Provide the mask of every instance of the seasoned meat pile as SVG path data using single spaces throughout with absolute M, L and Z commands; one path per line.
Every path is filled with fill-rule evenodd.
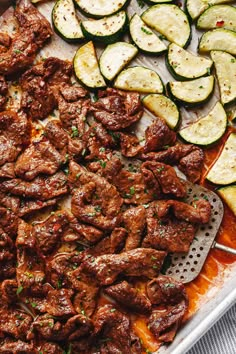
M 185 173 L 188 179 L 195 182 L 199 180 L 203 161 L 203 151 L 195 146 L 177 143 L 176 133 L 169 128 L 163 120 L 156 118 L 144 133 L 144 144 L 140 143 L 135 131 L 138 122 L 142 121 L 143 107 L 138 93 L 109 89 L 98 91 L 97 100 L 90 98 L 90 93 L 72 79 L 72 63 L 55 58 L 48 58 L 33 65 L 36 54 L 53 33 L 49 23 L 28 0 L 17 0 L 14 14 L 20 26 L 13 39 L 0 33 L 0 248 L 0 353 L 49 353 L 54 354 L 73 353 L 88 354 L 121 353 L 140 354 L 147 349 L 136 334 L 134 323 L 135 319 L 141 319 L 149 331 L 161 342 L 171 342 L 188 307 L 188 299 L 183 284 L 163 275 L 163 263 L 168 253 L 188 251 L 198 226 L 209 221 L 211 210 L 210 202 L 200 199 L 191 206 L 185 202 L 186 184 L 176 173 L 175 166 Z M 22 91 L 19 110 L 9 109 L 7 105 L 8 83 L 4 78 L 13 73 Z

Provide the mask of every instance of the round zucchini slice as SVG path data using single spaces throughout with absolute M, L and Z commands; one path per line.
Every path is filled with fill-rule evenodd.
M 209 100 L 213 93 L 214 85 L 214 76 L 211 76 L 199 78 L 194 80 L 181 82 L 179 81 L 173 82 L 169 82 L 167 85 L 168 90 L 172 98 L 185 106 L 193 107 L 204 103 Z
M 207 175 L 207 179 L 214 184 L 225 185 L 231 184 L 236 182 L 236 133 L 231 133 L 228 138 L 219 157 L 210 170 Z
M 150 94 L 146 96 L 145 96 L 142 101 L 145 107 L 156 116 L 161 118 L 164 119 L 167 124 L 171 129 L 175 129 L 177 126 L 179 122 L 180 118 L 180 114 L 178 109 L 174 102 L 167 97 L 163 95 L 159 94 Z
M 219 85 L 220 91 L 221 101 L 223 105 L 228 105 L 232 104 L 236 102 L 236 59 L 231 55 L 225 52 L 221 51 L 211 51 L 211 58 L 213 59 L 216 71 L 216 75 Z
M 114 83 L 114 87 L 120 89 L 130 91 L 136 91 L 142 93 L 162 93 L 164 89 L 162 82 L 158 74 L 154 71 L 150 69 L 139 66 L 131 67 L 121 72 L 116 79 Z
M 209 112 L 207 116 L 201 118 L 197 121 L 183 129 L 179 131 L 179 135 L 186 141 L 190 143 L 203 146 L 207 146 L 212 144 L 218 141 L 222 137 L 225 132 L 227 125 L 227 116 L 225 111 L 221 103 L 217 102 L 213 109 Z
M 58 34 L 65 40 L 70 42 L 72 41 L 76 41 L 80 40 L 84 38 L 84 36 L 81 29 L 80 22 L 76 14 L 74 6 L 73 0 L 58 0 L 55 4 L 52 11 L 52 21 L 55 29 Z
M 74 61 L 73 62 L 75 75 L 82 84 L 91 89 L 98 89 L 105 88 L 106 84 L 100 72 L 98 63 L 94 46 L 92 40 L 78 49 L 74 57 Z
M 127 15 L 125 11 L 121 11 L 117 13 L 117 14 L 97 20 L 91 20 L 83 21 L 81 24 L 82 31 L 84 35 L 84 37 L 95 41 L 100 41 L 104 43 L 113 43 L 117 41 L 124 33 L 128 23 L 128 19 Z
M 207 32 L 203 34 L 200 40 L 199 45 L 199 52 L 202 53 L 206 53 L 212 50 L 220 50 L 225 51 L 233 55 L 236 55 L 236 32 L 221 28 L 217 29 L 215 29 Z
M 197 22 L 197 28 L 201 29 L 208 30 L 216 28 L 223 28 L 231 30 L 236 31 L 236 8 L 232 6 L 228 5 L 214 5 L 216 6 L 212 6 L 205 10 L 199 18 Z
M 111 15 L 121 10 L 125 6 L 128 1 L 129 0 L 111 0 L 107 1 L 101 0 L 74 0 L 78 7 L 80 11 L 89 17 L 101 18 L 107 16 Z
M 159 55 L 165 52 L 167 49 L 166 45 L 161 41 L 153 31 L 148 27 L 146 25 L 140 17 L 139 15 L 135 14 L 130 21 L 130 25 L 129 26 L 130 30 L 130 34 L 133 41 L 141 51 L 142 51 L 149 54 L 155 54 Z
M 222 187 L 220 187 L 217 191 L 218 195 L 220 196 L 232 211 L 236 216 L 236 184 L 228 186 Z
M 232 2 L 231 0 L 191 0 L 187 0 L 186 3 L 186 9 L 192 20 L 194 20 L 200 16 L 204 11 L 205 10 L 209 7 L 216 4 L 220 4 Z
M 138 49 L 133 45 L 129 43 L 125 42 L 118 42 L 107 46 L 103 52 L 99 60 L 100 70 L 102 74 L 107 80 L 112 81 L 117 75 L 134 57 L 138 53 Z
M 168 48 L 168 54 L 166 57 L 167 63 L 167 67 L 172 75 L 178 80 L 190 80 L 204 76 L 210 75 L 213 63 L 212 60 L 202 57 L 194 55 L 174 43 L 171 43 Z
M 158 4 L 151 7 L 145 11 L 142 15 L 142 19 L 147 25 L 160 33 L 166 37 L 169 41 L 177 44 L 182 47 L 186 47 L 191 39 L 191 28 L 188 19 L 186 15 L 178 6 L 171 4 Z

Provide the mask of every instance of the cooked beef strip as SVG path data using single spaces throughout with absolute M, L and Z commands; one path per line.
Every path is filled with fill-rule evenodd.
M 77 218 L 83 222 L 94 225 L 100 229 L 111 230 L 119 224 L 120 220 L 119 212 L 123 202 L 122 198 L 119 195 L 115 187 L 109 183 L 106 179 L 88 171 L 83 167 L 71 161 L 69 167 L 70 168 L 69 179 L 69 183 L 74 187 L 81 187 L 72 192 L 73 194 L 71 204 L 71 211 Z
M 139 139 L 135 136 L 137 135 L 126 133 L 120 132 L 119 134 L 120 142 L 120 146 L 122 155 L 126 157 L 133 157 L 139 154 L 143 149 L 141 145 L 139 145 Z
M 5 52 L 7 51 L 11 44 L 11 40 L 12 40 L 10 36 L 9 34 L 8 36 L 8 34 L 4 32 L 0 32 L 0 53 Z
M 134 123 L 141 119 L 143 112 L 143 108 L 141 104 L 140 98 L 138 93 L 120 91 L 112 88 L 108 88 L 107 90 L 99 92 L 99 101 L 92 103 L 90 110 L 92 111 L 96 119 L 104 125 L 108 129 L 115 131 L 128 127 Z
M 147 297 L 126 281 L 121 281 L 123 282 L 108 287 L 104 289 L 105 293 L 110 296 L 123 306 L 138 313 L 149 313 L 151 310 L 151 303 Z
M 18 225 L 18 218 L 12 211 L 7 209 L 3 207 L 0 207 L 0 228 L 7 234 L 12 238 L 13 238 L 16 236 Z
M 176 140 L 176 133 L 168 127 L 166 123 L 161 119 L 160 118 L 156 118 L 154 122 L 146 129 L 145 134 L 146 141 L 143 150 L 144 153 L 147 153 L 151 151 L 156 151 L 161 150 L 164 146 L 169 145 L 174 145 L 174 144 Z
M 7 101 L 8 97 L 7 98 L 8 90 L 8 85 L 6 81 L 4 76 L 2 75 L 0 75 L 0 111 L 3 110 L 4 106 Z
M 169 252 L 188 252 L 191 243 L 194 237 L 196 228 L 196 224 L 208 222 L 211 214 L 211 210 L 210 203 L 205 200 L 201 200 L 197 201 L 194 207 L 185 203 L 173 200 L 161 200 L 150 203 L 150 207 L 146 210 L 147 218 L 147 234 L 143 241 L 142 246 L 145 247 L 151 247 L 165 250 Z
M 9 195 L 8 193 L 4 193 L 0 192 L 0 195 L 1 205 L 9 210 L 10 210 L 17 215 L 18 213 L 19 208 L 21 203 L 19 198 L 14 196 Z
M 13 178 L 17 177 L 15 175 L 15 169 L 14 171 L 15 166 L 13 162 L 10 162 L 6 163 L 4 165 L 0 166 L 0 178 Z
M 0 309 L 0 328 L 1 338 L 3 334 L 5 335 L 9 335 L 16 339 L 20 339 L 24 340 L 27 336 L 27 332 L 29 332 L 31 323 L 32 321 L 32 317 L 28 314 L 22 311 L 7 309 Z
M 139 353 L 141 354 L 141 350 L 137 352 L 132 350 L 131 343 L 131 338 L 132 336 L 130 320 L 128 316 L 117 310 L 114 306 L 110 305 L 104 305 L 98 309 L 94 319 L 94 335 L 98 337 L 99 335 L 98 344 L 100 347 L 100 353 L 131 353 L 129 354 Z
M 0 166 L 8 162 L 14 162 L 21 151 L 23 147 L 28 145 L 30 140 L 30 125 L 26 118 L 23 114 L 17 114 L 12 111 L 5 111 L 0 113 Z
M 164 342 L 169 342 L 173 341 L 174 337 L 179 326 L 182 320 L 183 316 L 186 311 L 188 304 L 188 298 L 184 286 L 180 283 L 176 281 L 169 277 L 159 276 L 158 278 L 154 279 L 147 284 L 147 293 L 152 303 L 159 306 L 159 307 L 154 308 L 148 322 L 149 327 L 151 331 L 155 336 L 155 337 Z
M 145 228 L 146 224 L 146 212 L 144 207 L 142 206 L 138 206 L 138 207 L 129 209 L 123 213 L 123 220 L 126 231 L 127 229 L 128 235 L 125 244 L 125 251 L 127 251 L 140 247 L 141 243 L 142 234 Z
M 66 352 L 57 344 L 52 342 L 48 342 L 42 343 L 42 341 L 40 341 L 40 347 L 39 345 L 37 354 L 38 353 L 42 352 L 42 354 L 46 353 L 49 354 L 62 354 Z
M 47 294 L 47 300 L 46 309 L 49 314 L 53 316 L 63 318 L 67 318 L 76 314 L 71 301 L 71 298 L 73 294 L 73 290 L 65 289 L 61 288 L 63 289 L 54 289 L 50 290 Z
M 100 285 L 107 285 L 111 284 L 115 281 L 119 274 L 122 274 L 126 276 L 140 277 L 144 276 L 150 278 L 155 277 L 159 272 L 166 254 L 166 253 L 161 251 L 157 251 L 153 249 L 143 248 L 138 248 L 133 250 L 121 253 L 122 254 L 104 255 L 100 256 L 91 258 L 86 258 L 81 265 L 82 269 L 95 276 Z
M 3 281 L 1 285 L 1 290 L 3 299 L 5 300 L 7 304 L 12 304 L 16 303 L 17 299 L 17 295 L 16 293 L 18 285 L 17 286 L 17 281 L 13 279 L 7 279 Z
M 36 354 L 38 353 L 38 349 L 33 344 L 33 343 L 21 341 L 22 340 L 13 340 L 12 338 L 8 338 L 0 342 L 0 353 L 7 354 Z
M 47 314 L 36 317 L 32 325 L 34 332 L 38 332 L 41 336 L 43 338 L 47 340 L 58 341 L 60 342 L 64 340 L 75 340 L 86 335 L 90 333 L 93 327 L 92 322 L 89 318 L 82 315 L 76 315 L 68 319 L 66 323 L 59 322 L 51 316 Z
M 42 200 L 42 201 L 51 199 L 66 194 L 68 190 L 67 187 L 67 179 L 66 175 L 62 172 L 58 172 L 52 176 L 47 177 L 41 176 L 36 177 L 33 181 L 24 181 L 20 179 L 14 179 L 0 183 L 0 191 L 4 193 L 10 193 L 17 196 L 21 196 L 34 199 Z
M 187 144 L 177 144 L 170 147 L 163 151 L 144 153 L 140 154 L 139 157 L 144 160 L 157 161 L 166 163 L 172 165 L 177 165 L 180 170 L 184 173 L 191 182 L 195 183 L 199 181 L 201 174 L 203 166 L 204 158 L 204 153 L 202 149 L 194 145 L 190 144 L 186 145 Z
M 44 208 L 56 205 L 57 201 L 57 199 L 51 199 L 47 201 L 33 200 L 23 200 L 22 198 L 18 214 L 19 217 L 22 217 L 27 216 L 32 213 L 32 216 L 34 212 L 37 211 L 44 209 Z
M 0 73 L 6 75 L 16 73 L 32 64 L 38 51 L 52 35 L 52 30 L 50 24 L 40 12 L 33 6 L 29 0 L 17 0 L 14 14 L 18 21 L 19 25 L 19 29 L 18 31 L 12 40 L 8 51 L 0 54 Z
M 48 141 L 44 138 L 42 139 L 33 141 L 29 147 L 19 156 L 16 162 L 15 168 L 15 172 L 17 176 L 23 179 L 28 180 L 32 180 L 40 174 L 44 174 L 53 175 L 65 161 L 59 152 L 55 149 L 53 145 Z
M 27 115 L 33 119 L 43 119 L 47 117 L 53 110 L 57 105 L 57 100 L 54 86 L 69 82 L 72 71 L 72 67 L 70 63 L 64 61 L 57 58 L 49 57 L 44 62 L 34 66 L 25 72 L 21 77 L 20 82 L 23 93 L 22 92 L 21 106 L 23 110 L 27 113 Z
M 161 193 L 167 194 L 171 194 L 177 197 L 186 197 L 186 188 L 185 184 L 177 175 L 173 167 L 170 166 L 163 163 L 152 161 L 147 161 L 142 164 L 141 169 L 144 178 L 147 184 L 156 189 L 156 193 L 160 198 Z

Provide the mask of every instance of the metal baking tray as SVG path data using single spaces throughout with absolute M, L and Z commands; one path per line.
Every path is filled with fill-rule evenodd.
M 163 346 L 158 350 L 158 354 L 185 354 L 200 338 L 236 301 L 236 262 L 227 267 L 220 276 L 220 280 L 216 286 L 211 287 L 207 293 L 201 299 L 201 304 L 200 308 L 182 327 L 178 332 L 172 344 L 168 346 Z M 65 42 L 56 35 L 55 35 L 52 42 L 44 47 L 39 54 L 39 57 L 57 56 L 62 59 L 72 59 L 79 44 L 69 44 Z M 157 71 L 165 84 L 173 78 L 166 69 L 164 57 L 148 57 L 141 54 L 132 61 L 132 65 L 141 65 L 149 67 Z M 193 121 L 207 113 L 219 99 L 219 93 L 217 85 L 216 85 L 214 94 L 209 103 L 195 112 L 181 108 L 181 113 L 184 118 L 181 126 L 185 126 L 189 121 Z M 48 0 L 36 5 L 49 21 L 51 21 L 51 11 L 54 1 Z M 128 8 L 129 16 L 135 12 L 142 13 L 147 6 L 145 5 L 141 7 L 142 2 L 135 0 L 131 0 Z M 193 52 L 197 52 L 198 39 L 201 34 L 192 27 L 192 40 L 188 49 Z M 0 19 L 0 25 L 1 31 L 11 29 L 11 25 L 8 20 L 4 21 Z M 6 9 L 10 0 L 0 0 L 0 16 Z M 150 123 L 150 117 L 148 114 L 143 125 L 147 127 Z M 10 7 L 7 11 L 13 11 Z

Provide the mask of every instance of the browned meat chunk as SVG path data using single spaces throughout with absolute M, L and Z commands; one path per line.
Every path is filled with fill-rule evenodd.
M 10 196 L 9 194 L 0 192 L 0 195 L 1 205 L 6 208 L 13 211 L 16 215 L 17 214 L 20 206 L 20 199 L 18 197 Z
M 144 207 L 143 206 L 139 206 L 137 207 L 128 209 L 123 215 L 123 220 L 126 231 L 127 229 L 128 235 L 125 244 L 125 251 L 127 251 L 140 247 L 141 243 L 142 234 L 146 225 L 146 212 Z
M 146 182 L 148 186 L 150 186 L 156 190 L 156 194 L 161 196 L 161 192 L 165 194 L 171 194 L 177 197 L 184 197 L 186 194 L 186 190 L 185 183 L 177 175 L 173 167 L 162 163 L 151 161 L 147 161 L 142 164 L 141 169 L 143 175 Z
M 38 352 L 37 348 L 32 344 L 34 343 L 24 342 L 20 340 L 13 340 L 9 338 L 1 342 L 0 343 L 0 353 L 7 354 L 26 354 L 24 353 L 31 354 L 37 354 Z
M 47 303 L 46 308 L 48 313 L 53 316 L 58 317 L 66 318 L 76 314 L 72 304 L 71 299 L 73 292 L 74 291 L 66 289 L 62 289 L 56 290 L 57 289 L 53 289 L 48 292 L 47 297 Z
M 18 225 L 18 219 L 16 215 L 10 210 L 7 209 L 3 207 L 0 207 L 0 228 L 7 234 L 12 238 L 13 238 L 16 236 Z
M 53 32 L 49 23 L 41 13 L 33 6 L 29 0 L 17 0 L 15 11 L 15 15 L 19 23 L 19 31 L 12 40 L 11 45 L 8 51 L 0 54 L 0 73 L 5 74 L 10 74 L 18 72 L 22 69 L 26 68 L 33 63 L 34 60 L 38 51 L 51 36 Z
M 59 322 L 51 316 L 47 314 L 45 315 L 39 316 L 34 320 L 33 325 L 33 329 L 39 333 L 44 339 L 49 340 L 58 341 L 69 340 L 75 340 L 86 335 L 90 333 L 93 327 L 90 319 L 82 315 L 76 315 L 68 319 L 66 323 Z
M 27 113 L 27 115 L 33 119 L 43 119 L 47 117 L 53 110 L 57 105 L 57 101 L 52 86 L 55 85 L 61 84 L 64 82 L 69 82 L 72 71 L 71 64 L 56 58 L 51 57 L 46 59 L 42 64 L 36 65 L 23 74 L 20 81 L 22 90 L 23 92 L 21 102 L 21 106 L 23 110 Z
M 14 171 L 15 166 L 13 162 L 8 162 L 10 163 L 5 163 L 4 165 L 0 166 L 0 178 L 15 178 L 15 169 Z
M 49 140 L 58 150 L 62 150 L 66 148 L 68 144 L 69 136 L 61 126 L 60 121 L 54 120 L 50 121 L 49 121 L 45 127 L 45 134 Z
M 147 214 L 147 227 L 148 233 L 144 240 L 142 245 L 145 247 L 152 247 L 158 249 L 163 249 L 169 252 L 188 252 L 191 243 L 194 237 L 196 224 L 209 222 L 211 210 L 209 202 L 204 200 L 200 200 L 195 204 L 196 208 L 189 205 L 188 204 L 173 200 L 152 202 L 146 212 Z
M 23 312 L 22 311 L 6 309 L 1 309 L 0 312 L 0 328 L 1 338 L 3 334 L 12 336 L 16 339 L 26 339 L 27 333 L 28 332 L 29 332 L 32 319 L 30 315 Z
M 143 149 L 144 153 L 148 153 L 146 152 L 161 150 L 164 146 L 168 145 L 172 145 L 175 143 L 176 139 L 176 133 L 170 129 L 167 125 L 162 119 L 156 118 L 152 125 L 151 125 L 146 129 L 145 134 L 146 141 Z
M 95 336 L 99 335 L 98 344 L 100 348 L 100 353 L 120 353 L 141 354 L 141 347 L 139 351 L 134 351 L 134 348 L 132 348 L 131 338 L 132 338 L 131 326 L 130 321 L 128 316 L 122 313 L 115 308 L 111 305 L 106 305 L 99 308 L 94 319 L 95 328 L 94 332 Z
M 57 203 L 57 199 L 51 199 L 47 201 L 43 201 L 37 200 L 39 201 L 29 200 L 28 199 L 24 200 L 22 198 L 18 214 L 19 217 L 22 217 L 43 209 L 47 207 L 53 206 Z
M 55 149 L 53 145 L 51 145 L 49 141 L 45 140 L 38 140 L 40 141 L 35 141 L 21 154 L 17 160 L 15 167 L 15 171 L 17 175 L 23 179 L 28 180 L 32 180 L 40 174 L 47 174 L 51 175 L 55 173 L 63 163 L 63 159 L 60 153 Z
M 110 88 L 105 91 L 101 91 L 99 94 L 99 100 L 92 104 L 91 111 L 93 111 L 95 118 L 99 121 L 108 129 L 115 131 L 128 127 L 142 118 L 143 110 L 139 96 L 139 94 L 135 93 L 126 92 Z
M 14 162 L 24 146 L 28 145 L 30 138 L 30 126 L 25 116 L 23 115 L 18 115 L 14 112 L 10 111 L 5 111 L 0 113 L 0 166 L 8 162 Z
M 155 304 L 157 304 L 160 306 L 153 310 L 151 315 L 149 319 L 149 327 L 155 336 L 155 337 L 164 342 L 169 342 L 173 341 L 175 335 L 177 330 L 181 323 L 183 317 L 187 309 L 188 303 L 188 299 L 183 285 L 179 283 L 168 277 L 161 276 L 156 279 L 153 279 L 147 286 L 147 291 L 151 301 Z
M 124 281 L 122 282 L 105 288 L 104 292 L 113 298 L 117 301 L 117 302 L 131 310 L 140 313 L 147 313 L 151 311 L 151 303 L 147 297 L 129 284 L 128 282 Z
M 59 345 L 52 342 L 48 342 L 42 343 L 42 341 L 40 341 L 40 346 L 38 348 L 39 351 L 37 353 L 43 352 L 41 353 L 45 354 L 43 353 L 54 354 L 62 354 L 66 352 L 59 346 Z
M 121 253 L 122 254 L 104 255 L 100 256 L 92 259 L 88 258 L 81 264 L 84 270 L 96 276 L 97 281 L 102 285 L 107 285 L 111 284 L 115 281 L 119 274 L 122 274 L 128 276 L 139 277 L 143 276 L 151 278 L 156 276 L 159 272 L 166 254 L 165 252 L 157 251 L 153 249 L 143 248 L 137 248 L 137 249 Z
M 65 173 L 59 172 L 54 175 L 49 177 L 39 176 L 32 181 L 27 182 L 20 179 L 14 179 L 4 182 L 0 184 L 0 188 L 1 192 L 5 193 L 6 192 L 10 193 L 14 195 L 30 198 L 42 200 L 46 200 L 54 198 L 63 195 L 67 193 L 67 179 Z
M 4 106 L 7 101 L 8 85 L 4 77 L 5 76 L 0 75 L 0 110 L 2 110 Z
M 146 160 L 152 160 L 166 163 L 172 165 L 177 165 L 180 170 L 186 175 L 191 182 L 195 183 L 200 179 L 203 166 L 204 154 L 203 150 L 196 146 L 191 144 L 187 145 L 181 144 L 177 144 L 177 145 L 170 147 L 165 151 L 153 152 L 145 154 L 140 154 L 140 158 Z
M 80 187 L 73 194 L 71 204 L 72 213 L 80 220 L 86 223 L 91 224 L 100 229 L 111 230 L 119 224 L 120 219 L 119 214 L 123 201 L 115 187 L 112 185 L 104 178 L 94 174 L 88 171 L 83 167 L 71 161 L 70 166 L 69 182 L 75 187 Z
M 137 155 L 141 152 L 143 148 L 142 147 L 139 143 L 139 140 L 135 135 L 121 132 L 120 134 L 119 132 L 121 151 L 122 155 L 123 155 L 126 157 L 133 157 Z
M 60 86 L 59 91 L 57 95 L 58 106 L 60 117 L 62 124 L 65 128 L 69 130 L 70 134 L 74 137 L 81 137 L 85 131 L 85 122 L 90 102 L 90 99 L 86 98 L 88 92 L 84 89 L 80 87 L 76 86 L 70 86 L 65 84 Z
M 17 284 L 16 280 L 7 279 L 3 281 L 1 285 L 2 296 L 5 301 L 9 304 L 13 304 L 16 303 L 17 299 L 17 293 L 16 295 L 17 289 Z
M 5 52 L 7 51 L 11 44 L 11 38 L 8 34 L 4 32 L 0 32 L 0 53 Z

